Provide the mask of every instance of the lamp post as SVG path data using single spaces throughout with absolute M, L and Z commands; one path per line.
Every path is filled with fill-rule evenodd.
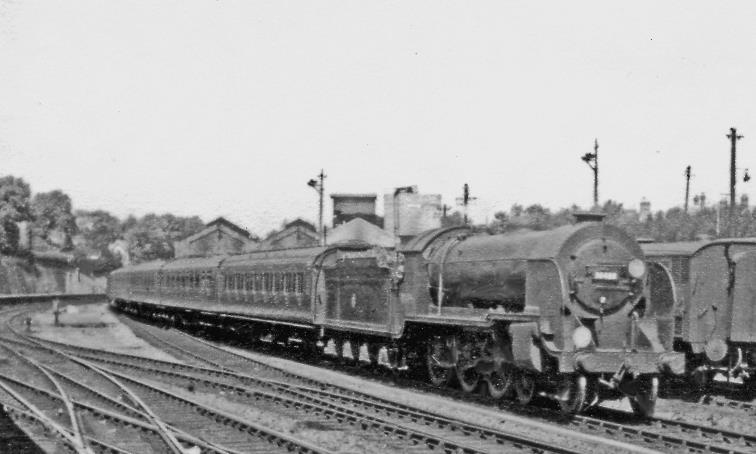
M 310 179 L 307 184 L 318 192 L 319 196 L 319 225 L 318 223 L 320 238 L 320 245 L 324 246 L 326 241 L 325 234 L 323 227 L 323 202 L 324 184 L 325 174 L 322 168 L 320 172 L 317 176 L 318 179 Z
M 414 193 L 414 187 L 410 186 L 403 187 L 397 187 L 394 192 L 392 201 L 394 217 L 394 221 L 393 228 L 395 239 L 395 250 L 398 256 L 398 250 L 400 245 L 399 226 L 399 213 L 397 201 L 397 196 L 401 193 Z
M 598 207 L 598 146 L 597 139 L 595 139 L 594 144 L 594 153 L 587 153 L 580 158 L 592 169 L 594 175 L 594 184 L 593 197 L 594 207 Z

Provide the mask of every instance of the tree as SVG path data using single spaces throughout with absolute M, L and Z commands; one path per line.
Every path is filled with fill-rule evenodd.
M 455 210 L 450 214 L 446 216 L 441 218 L 441 226 L 446 227 L 459 226 L 464 225 L 464 221 L 463 216 L 460 212 Z
M 29 199 L 31 194 L 30 186 L 22 179 L 11 176 L 0 177 L 0 252 L 7 254 L 12 254 L 18 252 L 19 230 L 17 224 L 18 222 L 29 221 L 32 219 Z
M 124 234 L 126 239 L 129 243 L 129 252 L 132 259 L 135 263 L 160 259 L 170 259 L 174 257 L 174 242 L 198 232 L 204 228 L 204 224 L 199 217 L 179 217 L 169 214 L 158 215 L 154 214 L 149 214 L 137 220 Z
M 103 210 L 86 211 L 78 209 L 75 213 L 77 227 L 83 239 L 84 246 L 93 251 L 101 252 L 108 249 L 108 247 L 112 242 L 121 237 L 122 233 L 121 225 L 119 219 L 108 212 Z
M 61 246 L 64 251 L 73 248 L 72 239 L 72 235 L 76 232 L 77 228 L 75 218 L 72 213 L 72 206 L 70 197 L 58 189 L 45 193 L 39 193 L 34 196 L 31 203 L 31 211 L 34 219 L 33 225 L 37 233 L 44 239 L 50 239 L 50 234 L 54 232 L 59 232 L 62 236 Z

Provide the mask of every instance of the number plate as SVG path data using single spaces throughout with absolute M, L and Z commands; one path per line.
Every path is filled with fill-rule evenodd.
M 617 272 L 601 271 L 595 271 L 593 275 L 593 279 L 595 280 L 612 281 L 616 281 L 618 280 L 618 276 Z

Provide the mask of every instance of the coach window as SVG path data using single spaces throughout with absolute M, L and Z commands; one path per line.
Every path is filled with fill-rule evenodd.
M 303 273 L 296 273 L 296 279 L 295 292 L 300 295 L 304 294 L 303 289 Z

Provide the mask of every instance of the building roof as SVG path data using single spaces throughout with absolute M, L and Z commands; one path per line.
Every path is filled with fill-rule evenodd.
M 221 216 L 206 224 L 206 227 L 210 227 L 214 225 L 223 225 L 229 228 L 243 236 L 250 239 L 250 233 L 245 229 L 233 223 Z
M 348 198 L 371 199 L 377 199 L 377 193 L 362 193 L 364 194 L 356 193 L 334 193 L 329 196 L 333 199 L 340 198 Z
M 301 226 L 306 228 L 314 232 L 316 232 L 317 231 L 314 225 L 309 222 L 299 218 L 296 219 L 286 224 L 282 230 L 282 231 L 288 229 L 292 227 Z
M 358 217 L 336 227 L 328 233 L 327 240 L 327 244 L 332 244 L 359 241 L 374 245 L 385 247 L 392 247 L 396 244 L 393 235 L 373 224 L 361 218 Z

